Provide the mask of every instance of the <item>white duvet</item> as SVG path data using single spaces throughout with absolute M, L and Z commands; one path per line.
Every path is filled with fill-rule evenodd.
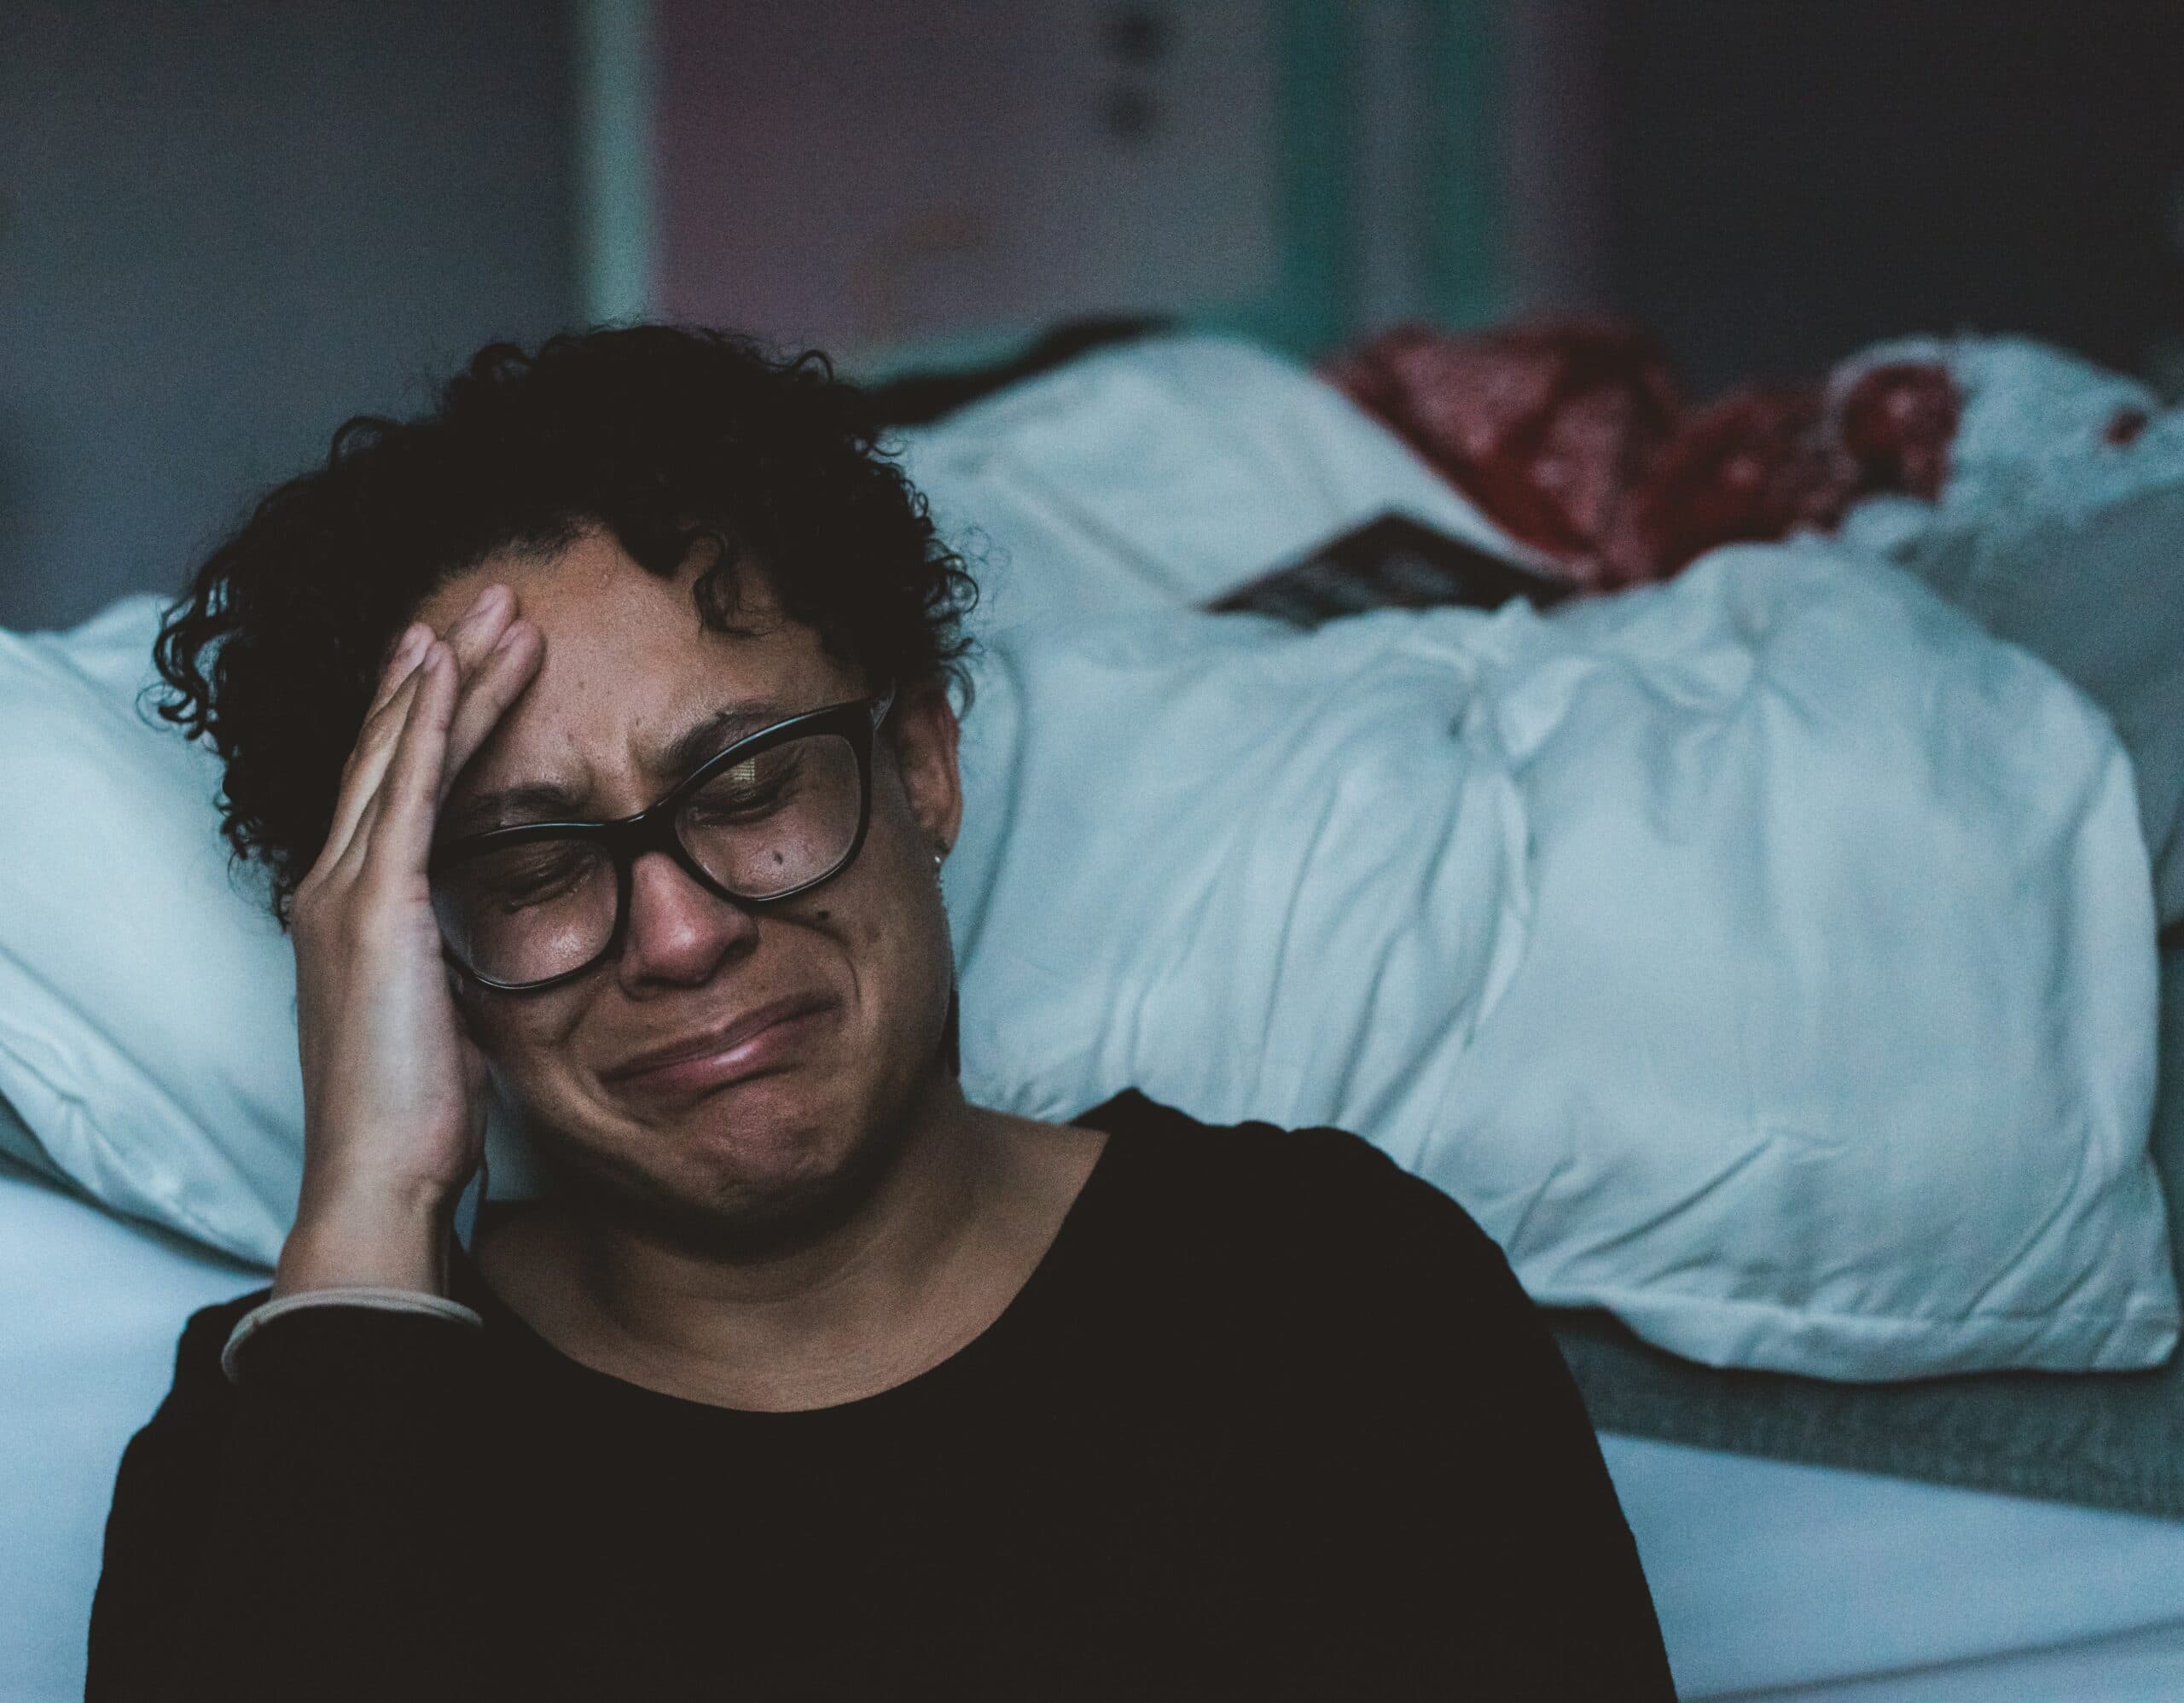
M 1010 1110 L 1062 1118 L 1129 1085 L 1211 1119 L 1335 1125 L 1362 1133 L 1463 1202 L 1503 1247 L 1536 1300 L 1609 1306 L 1652 1341 L 1705 1362 L 1873 1379 L 1991 1367 L 2120 1368 L 2158 1362 L 2175 1342 L 2178 1316 L 2159 1187 L 2146 1150 L 2154 1076 L 2155 944 L 2147 866 L 2126 758 L 2102 716 L 2042 663 L 1989 638 L 1902 573 L 1851 552 L 1808 543 L 1719 551 L 1670 585 L 1564 609 L 1371 613 L 1299 634 L 1266 618 L 1166 613 L 1002 631 L 990 638 L 965 734 L 966 833 L 947 876 L 961 968 L 967 1091 Z

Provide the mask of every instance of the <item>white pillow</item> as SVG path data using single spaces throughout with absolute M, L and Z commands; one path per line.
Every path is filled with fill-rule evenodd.
M 137 703 L 138 689 L 154 679 L 150 657 L 162 600 L 128 598 L 68 634 L 0 635 L 0 792 L 9 803 L 0 813 L 0 1087 L 55 1165 L 113 1210 L 166 1226 L 229 1253 L 270 1264 L 294 1209 L 301 1119 L 292 952 L 263 900 L 253 865 L 231 874 L 214 806 L 220 772 L 217 759 Z

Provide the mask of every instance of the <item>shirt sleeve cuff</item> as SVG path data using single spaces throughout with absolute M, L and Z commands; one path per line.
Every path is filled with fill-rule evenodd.
M 230 1382 L 240 1384 L 257 1351 L 247 1346 L 270 1325 L 298 1314 L 337 1309 L 352 1319 L 358 1312 L 408 1316 L 483 1329 L 483 1319 L 473 1309 L 440 1295 L 389 1287 L 350 1287 L 305 1291 L 267 1300 L 244 1315 L 235 1324 L 221 1353 L 221 1368 Z

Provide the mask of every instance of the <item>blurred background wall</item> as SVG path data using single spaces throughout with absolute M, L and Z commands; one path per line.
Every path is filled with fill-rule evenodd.
M 1403 318 L 1464 326 L 1547 311 L 1616 311 L 1653 326 L 1700 393 L 1745 379 L 1807 375 L 1871 339 L 1917 330 L 2028 330 L 2184 387 L 2184 5 L 2157 0 L 7 0 L 0 7 L 0 626 L 65 625 L 130 590 L 171 590 L 258 489 L 312 460 L 348 414 L 416 405 L 427 383 L 489 339 L 659 312 L 824 345 L 867 375 L 994 357 L 1072 315 L 1153 312 L 1257 336 L 1305 358 Z
M 1606 9 L 1612 300 L 1663 334 L 1693 383 L 1707 388 L 1754 376 L 1804 376 L 1867 340 L 1912 329 L 2018 331 L 2060 343 L 2115 366 L 2158 369 L 2171 392 L 2184 386 L 2175 334 L 2184 327 L 2184 3 L 2171 0 L 1638 0 Z
M 0 0 L 0 626 L 58 625 L 87 615 L 125 590 L 171 588 L 256 489 L 322 453 L 330 429 L 349 413 L 415 403 L 417 383 L 492 335 L 535 336 L 573 316 L 570 41 L 562 12 L 522 0 Z

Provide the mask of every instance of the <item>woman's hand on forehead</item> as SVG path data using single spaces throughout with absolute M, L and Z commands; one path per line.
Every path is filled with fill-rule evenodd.
M 440 638 L 419 621 L 398 640 L 346 764 L 327 844 L 297 890 L 292 916 L 305 1108 L 305 1173 L 296 1224 L 284 1249 L 276 1286 L 281 1293 L 361 1283 L 440 1291 L 454 1203 L 479 1161 L 488 1079 L 484 1059 L 457 1014 L 429 892 L 428 863 L 439 811 L 453 782 L 538 672 L 545 645 L 538 627 L 517 617 L 515 596 L 505 584 L 488 584 Z

